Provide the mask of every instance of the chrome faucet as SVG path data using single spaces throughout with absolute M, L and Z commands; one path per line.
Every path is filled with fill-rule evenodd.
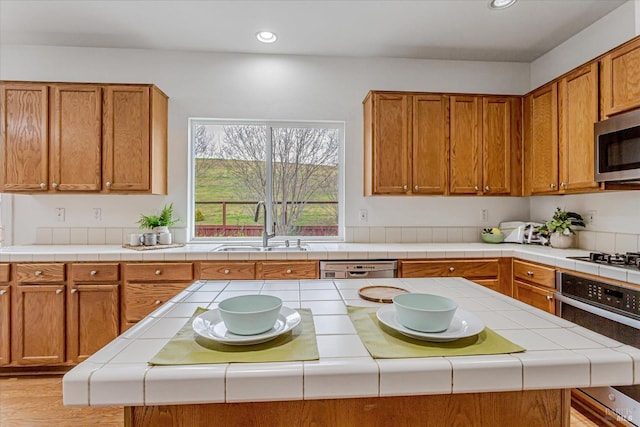
M 254 217 L 254 222 L 258 222 L 260 210 L 261 205 L 263 207 L 264 215 L 264 220 L 263 224 L 264 224 L 262 236 L 262 246 L 266 248 L 268 245 L 268 240 L 276 236 L 275 229 L 275 221 L 273 227 L 273 232 L 269 234 L 267 231 L 267 217 L 266 206 L 264 201 L 259 201 L 256 206 Z

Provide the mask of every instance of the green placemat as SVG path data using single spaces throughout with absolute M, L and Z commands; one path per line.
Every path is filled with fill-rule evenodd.
M 486 327 L 482 332 L 474 336 L 449 342 L 433 342 L 423 341 L 407 337 L 379 322 L 376 316 L 377 307 L 350 307 L 347 308 L 349 316 L 366 348 L 374 358 L 407 358 L 449 356 L 499 354 L 523 352 L 525 349 L 507 340 L 492 330 Z
M 208 310 L 199 307 L 182 328 L 148 363 L 152 365 L 173 365 L 206 364 L 237 362 L 269 362 L 315 360 L 319 359 L 314 325 L 310 309 L 297 309 L 301 316 L 302 320 L 301 324 L 288 333 L 283 334 L 272 340 L 264 343 L 246 346 L 236 346 L 223 344 L 201 337 L 195 333 L 192 327 L 192 322 L 195 317 Z

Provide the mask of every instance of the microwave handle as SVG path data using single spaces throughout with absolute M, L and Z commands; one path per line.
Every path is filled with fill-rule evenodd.
M 555 293 L 554 297 L 557 301 L 577 308 L 582 310 L 599 316 L 615 322 L 623 324 L 636 329 L 640 329 L 640 321 L 621 315 L 611 311 L 602 309 L 598 307 L 588 304 L 582 302 L 565 296 L 560 293 Z

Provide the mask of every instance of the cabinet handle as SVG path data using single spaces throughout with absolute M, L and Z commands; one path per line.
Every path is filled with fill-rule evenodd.
M 402 187 L 404 191 L 407 191 L 408 190 L 408 186 L 407 185 L 403 185 L 403 187 Z
M 53 182 L 52 184 L 52 188 L 57 189 L 58 185 L 56 182 Z
M 229 269 L 225 269 L 224 272 L 225 275 L 230 273 L 230 270 Z
M 550 188 L 554 189 L 556 187 L 555 183 L 551 183 L 550 186 Z
M 474 190 L 477 191 L 479 191 L 479 186 L 475 185 L 477 186 L 474 186 Z
M 92 270 L 91 272 L 90 270 L 90 275 L 92 276 L 96 276 L 98 272 L 96 270 Z
M 56 292 L 56 294 L 60 294 L 64 291 L 61 289 L 57 289 Z
M 40 187 L 41 189 L 45 189 L 46 188 L 46 184 L 44 183 L 40 183 Z
M 553 296 L 551 295 L 547 295 L 546 298 L 549 302 L 550 301 L 553 299 Z
M 534 275 L 534 272 L 530 271 L 527 271 L 527 275 L 531 277 Z
M 110 181 L 107 181 L 105 184 L 107 188 L 110 188 L 112 184 Z
M 413 188 L 417 191 L 419 190 L 419 186 L 417 185 Z
M 71 293 L 74 294 L 78 291 L 76 290 L 78 289 L 74 288 L 72 290 L 71 288 Z
M 38 271 L 40 270 L 34 272 L 35 277 L 36 276 L 41 276 L 43 274 L 42 271 Z
M 490 191 L 490 186 L 485 186 L 485 191 Z
M 0 295 L 2 295 L 6 294 L 7 291 L 5 290 L 0 290 Z
M 455 270 L 455 268 L 453 267 L 449 267 L 449 271 L 452 272 L 456 271 Z
M 162 273 L 163 272 L 159 269 L 155 271 L 155 275 L 161 275 Z
M 292 269 L 287 269 L 286 272 L 287 274 L 291 274 L 292 273 Z
M 163 301 L 157 300 L 153 303 L 156 305 L 160 305 L 162 302 Z
M 566 188 L 566 186 L 567 186 L 565 182 L 563 182 L 560 184 L 561 188 Z

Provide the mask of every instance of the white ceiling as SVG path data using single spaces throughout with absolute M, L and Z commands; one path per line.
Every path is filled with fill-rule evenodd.
M 550 50 L 621 5 L 626 0 L 520 0 L 512 7 L 497 11 L 488 9 L 488 0 L 393 0 L 379 1 L 357 0 L 268 1 L 158 0 L 0 0 L 0 45 L 40 45 L 158 49 L 216 52 L 267 53 L 305 55 L 359 56 L 529 62 Z M 255 32 L 266 29 L 276 32 L 279 38 L 275 44 L 265 45 L 255 40 Z

